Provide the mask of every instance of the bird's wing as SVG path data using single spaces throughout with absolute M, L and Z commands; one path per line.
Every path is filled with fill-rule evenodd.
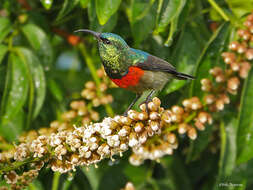
M 157 57 L 156 56 L 148 55 L 146 60 L 142 62 L 137 63 L 136 66 L 144 70 L 155 71 L 167 72 L 167 73 L 171 74 L 178 79 L 184 80 L 187 79 L 194 79 L 194 77 L 183 73 L 178 72 L 173 66 L 164 60 Z
M 167 72 L 172 74 L 177 71 L 176 70 L 173 66 L 164 60 L 154 56 L 150 55 L 148 55 L 146 60 L 142 62 L 137 63 L 136 65 L 144 70 L 157 71 Z

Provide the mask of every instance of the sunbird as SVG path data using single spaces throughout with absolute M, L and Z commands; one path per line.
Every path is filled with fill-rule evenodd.
M 148 112 L 147 105 L 151 100 L 152 96 L 156 90 L 161 90 L 168 81 L 173 78 L 180 80 L 194 79 L 194 77 L 190 75 L 178 72 L 173 66 L 166 61 L 162 59 L 141 50 L 136 49 L 129 47 L 122 37 L 116 34 L 112 33 L 101 33 L 86 29 L 79 29 L 74 32 L 83 32 L 88 33 L 92 35 L 97 39 L 98 45 L 99 54 L 106 73 L 111 80 L 118 86 L 136 93 L 136 98 L 132 102 L 124 113 L 125 116 L 142 95 L 144 91 L 151 90 L 151 91 L 147 96 L 144 102 L 142 102 L 146 104 L 147 113 Z

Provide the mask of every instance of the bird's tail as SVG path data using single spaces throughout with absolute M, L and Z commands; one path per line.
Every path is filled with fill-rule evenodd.
M 181 73 L 177 72 L 179 73 L 176 73 L 175 77 L 180 80 L 185 80 L 189 79 L 194 80 L 195 78 L 196 77 L 187 74 Z

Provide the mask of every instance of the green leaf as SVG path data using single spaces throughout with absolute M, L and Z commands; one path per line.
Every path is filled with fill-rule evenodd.
M 60 87 L 57 82 L 52 79 L 49 79 L 47 84 L 49 89 L 49 90 L 53 96 L 58 102 L 62 102 L 63 98 L 63 93 Z
M 173 155 L 172 157 L 170 156 L 165 157 L 161 159 L 161 164 L 165 172 L 167 184 L 167 188 L 166 189 L 180 190 L 184 189 L 191 190 L 192 188 L 191 179 L 186 172 L 186 167 L 184 163 L 179 156 Z
M 32 117 L 33 119 L 38 115 L 41 108 L 43 104 L 45 98 L 46 90 L 46 82 L 43 69 L 39 60 L 33 52 L 28 49 L 19 47 L 21 48 L 17 48 L 17 51 L 22 55 L 23 55 L 25 60 L 24 60 L 27 64 L 29 68 L 30 73 L 32 77 L 32 83 L 34 91 L 34 101 L 33 103 L 34 105 L 32 109 Z
M 54 0 L 41 0 L 41 2 L 43 6 L 46 10 L 48 10 L 52 7 L 53 1 Z
M 201 89 L 201 85 L 200 80 L 207 77 L 209 73 L 210 68 L 211 68 L 217 65 L 223 68 L 225 64 L 223 62 L 221 58 L 221 53 L 224 49 L 225 48 L 227 43 L 228 43 L 228 39 L 229 35 L 230 27 L 229 23 L 224 23 L 226 24 L 221 25 L 217 31 L 212 35 L 210 39 L 207 43 L 199 58 L 197 62 L 197 66 L 194 73 L 196 73 L 193 75 L 197 77 L 196 78 L 192 84 L 191 87 L 191 91 L 190 96 L 197 96 L 201 97 L 203 96 L 203 92 Z
M 220 153 L 219 168 L 219 172 L 214 189 L 221 184 L 227 181 L 232 175 L 236 166 L 236 139 L 237 129 L 236 125 L 237 121 L 236 118 L 236 114 L 231 112 L 227 112 L 223 118 L 225 119 L 221 122 L 219 129 L 220 129 L 221 147 Z
M 131 24 L 134 24 L 136 21 L 141 20 L 147 15 L 152 7 L 152 6 L 155 1 L 156 0 L 149 0 L 149 3 L 141 1 L 142 0 L 132 0 L 130 6 L 126 11 L 128 18 Z
M 8 50 L 8 47 L 4 45 L 0 44 L 0 65 L 2 61 Z
M 201 89 L 201 85 L 200 80 L 209 76 L 209 70 L 216 65 L 219 65 L 220 67 L 224 67 L 224 64 L 222 60 L 221 62 L 221 53 L 224 49 L 225 48 L 228 41 L 229 35 L 230 27 L 229 23 L 225 23 L 216 31 L 207 43 L 205 47 L 198 60 L 194 75 L 196 78 L 192 83 L 190 92 L 190 96 L 197 96 L 201 98 L 204 94 L 204 93 Z M 198 136 L 197 140 L 191 142 L 189 151 L 187 156 L 187 160 L 188 162 L 192 160 L 192 159 L 196 159 L 205 148 L 208 144 L 209 137 L 211 134 L 211 129 L 199 133 Z
M 212 133 L 213 130 L 212 126 L 206 126 L 206 129 L 203 131 L 198 132 L 198 136 L 196 140 L 190 142 L 190 145 L 186 160 L 188 162 L 196 160 L 202 152 L 207 146 L 209 142 L 209 138 Z
M 5 79 L 6 75 L 7 71 L 6 73 L 7 68 L 6 70 L 7 66 L 4 64 L 1 65 L 0 63 L 0 92 L 1 94 L 3 90 L 5 85 Z M 1 113 L 1 109 L 0 111 Z
M 7 125 L 11 122 L 16 118 L 18 113 L 22 110 L 23 105 L 24 105 L 27 98 L 28 88 L 28 80 L 27 71 L 24 63 L 21 59 L 21 58 L 16 55 L 12 53 L 9 56 L 8 66 L 6 79 L 4 93 L 1 103 L 1 118 L 0 125 L 1 131 L 4 131 L 9 130 L 3 127 Z
M 186 0 L 170 0 L 168 3 L 166 8 L 164 12 L 162 13 L 161 18 L 156 28 L 155 33 L 159 33 L 165 31 L 166 27 L 170 24 L 172 20 L 179 16 L 186 2 Z
M 92 190 L 98 190 L 99 184 L 100 181 L 103 176 L 105 168 L 101 169 L 102 168 L 96 168 L 93 166 L 88 167 L 90 168 L 83 168 L 82 170 L 83 172 L 86 176 L 89 181 L 90 184 L 92 188 Z
M 175 63 L 178 71 L 189 74 L 193 74 L 192 73 L 196 65 L 197 60 L 201 52 L 201 46 L 200 46 L 192 28 L 192 27 L 187 25 L 183 31 L 180 35 L 180 37 L 173 52 L 172 59 L 173 63 Z M 162 93 L 167 94 L 177 90 L 183 87 L 189 81 L 183 80 L 174 80 L 168 84 L 164 89 Z
M 64 17 L 68 15 L 71 11 L 72 10 L 76 7 L 77 4 L 78 6 L 79 0 L 64 0 L 63 6 L 62 7 L 55 20 L 55 23 L 58 24 Z
M 239 18 L 240 18 L 246 14 L 249 13 L 251 13 L 253 9 L 253 1 L 251 0 L 226 0 L 227 3 L 234 14 Z
M 36 179 L 31 183 L 29 185 L 28 190 L 44 190 L 43 186 L 41 182 L 42 181 L 40 181 L 37 179 Z
M 124 169 L 124 173 L 128 179 L 130 181 L 136 185 L 137 185 L 137 186 L 142 184 L 143 182 L 147 180 L 148 176 L 148 171 L 147 173 L 148 168 L 144 165 L 138 166 L 138 167 L 130 165 L 129 163 Z
M 116 13 L 120 5 L 121 1 L 122 0 L 96 0 L 96 11 L 99 22 L 102 25 L 106 24 L 106 23 L 113 14 Z
M 117 190 L 123 187 L 127 182 L 126 176 L 123 174 L 122 167 L 123 167 L 121 163 L 120 165 L 114 165 L 112 166 L 104 172 L 104 174 L 99 182 L 99 185 L 98 190 L 110 189 L 111 190 Z
M 35 50 L 39 57 L 45 67 L 47 67 L 52 63 L 53 59 L 53 50 L 50 43 L 48 38 L 46 34 L 41 28 L 36 25 L 32 24 L 27 24 L 22 27 L 22 30 L 25 36 L 34 50 Z
M 95 1 L 90 1 L 88 4 L 88 16 L 90 24 L 89 28 L 98 32 L 103 32 L 103 31 L 107 32 L 111 32 L 113 30 L 117 23 L 118 15 L 117 13 L 111 16 L 109 20 L 104 25 L 100 25 L 98 19 L 97 20 L 96 10 L 96 6 Z
M 0 44 L 3 40 L 8 34 L 11 30 L 12 26 L 11 28 L 11 22 L 9 21 L 10 20 L 4 17 L 0 17 Z
M 138 46 L 142 41 L 148 37 L 148 36 L 152 31 L 155 26 L 155 17 L 153 16 L 156 12 L 157 3 L 153 4 L 152 3 L 152 7 L 149 9 L 149 13 L 145 15 L 142 19 L 137 20 L 133 20 L 135 21 L 130 23 L 131 24 L 131 28 L 132 34 L 134 38 L 135 44 L 135 46 Z M 138 14 L 133 12 L 137 11 L 138 10 L 132 10 L 132 15 Z M 136 0 L 132 3 L 138 3 L 140 2 Z M 136 7 L 139 7 L 141 11 L 142 10 L 140 5 Z M 145 6 L 143 5 L 143 10 Z M 133 9 L 135 6 L 132 6 Z
M 237 154 L 237 162 L 239 163 L 243 163 L 253 158 L 253 148 L 252 150 L 253 142 L 252 136 L 253 134 L 253 124 L 252 126 L 253 120 L 253 108 L 252 110 L 253 103 L 252 99 L 253 95 L 253 70 L 252 68 L 247 78 L 245 81 L 243 87 L 243 91 L 241 97 L 240 111 L 239 114 L 238 124 L 237 145 L 238 149 Z
M 89 2 L 91 1 L 89 0 L 80 0 L 80 4 L 82 8 L 86 8 L 87 7 Z
M 8 123 L 4 124 L 2 124 L 0 122 L 0 134 L 10 142 L 12 142 L 18 139 L 18 138 L 22 133 L 24 129 L 25 123 L 25 118 L 26 116 L 23 110 L 22 109 L 17 112 L 15 116 L 16 117 L 12 117 L 14 118 L 8 121 Z

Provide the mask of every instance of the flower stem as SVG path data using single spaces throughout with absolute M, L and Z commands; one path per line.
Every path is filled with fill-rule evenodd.
M 52 190 L 58 190 L 59 183 L 59 179 L 61 174 L 60 172 L 55 172 L 54 174 L 53 181 Z
M 215 1 L 216 0 L 208 0 L 208 1 L 211 5 L 221 16 L 225 21 L 229 21 L 230 19 L 229 18 L 222 9 Z
M 16 161 L 8 165 L 1 166 L 3 165 L 1 163 L 0 165 L 0 175 L 7 172 L 18 169 L 19 168 L 22 166 L 26 165 L 26 164 L 39 161 L 43 160 L 47 158 L 47 156 L 45 156 L 41 158 L 35 158 L 31 157 L 23 161 Z
M 188 116 L 185 120 L 185 121 L 183 122 L 188 123 L 194 118 L 195 118 L 195 117 L 197 113 L 198 112 L 194 112 Z
M 88 53 L 86 48 L 81 42 L 78 47 L 82 55 L 85 60 L 88 67 L 95 82 L 98 87 L 100 84 L 100 80 L 96 73 L 96 69 L 93 63 L 92 59 Z
M 93 61 L 91 57 L 88 53 L 85 47 L 81 42 L 78 47 L 81 53 L 86 62 L 87 65 L 96 84 L 98 87 L 101 83 L 100 80 L 96 72 L 96 69 L 93 63 Z M 113 110 L 109 104 L 105 104 L 104 106 L 105 106 L 106 111 L 108 115 L 112 117 L 114 114 Z M 101 96 L 102 94 L 102 93 L 99 88 L 97 88 L 98 96 Z

